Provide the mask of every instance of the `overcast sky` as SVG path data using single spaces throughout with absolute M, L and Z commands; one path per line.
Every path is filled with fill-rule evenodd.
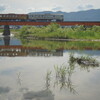
M 27 13 L 31 12 L 44 11 L 58 11 L 73 12 L 83 10 L 95 9 L 99 9 L 100 7 L 100 0 L 0 0 L 0 13 Z

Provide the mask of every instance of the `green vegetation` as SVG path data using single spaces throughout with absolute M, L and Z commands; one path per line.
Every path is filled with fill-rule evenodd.
M 3 33 L 3 29 L 0 29 L 0 33 Z
M 74 66 L 76 63 L 81 66 L 80 67 L 80 68 L 85 70 L 89 71 L 91 67 L 92 68 L 99 67 L 100 66 L 98 61 L 94 58 L 90 56 L 85 56 L 75 57 L 74 54 L 70 54 L 70 56 L 69 61 L 72 66 L 73 64 L 73 69 L 76 67 Z
M 21 41 L 24 47 L 25 46 L 30 47 L 34 47 L 46 49 L 51 50 L 59 49 L 62 50 L 67 49 L 71 50 L 69 49 L 76 50 L 100 50 L 100 42 L 94 41 L 95 42 L 91 41 L 72 41 L 68 42 L 62 41 L 64 42 L 58 41 L 50 41 L 36 40 L 22 39 L 21 40 Z
M 75 57 L 76 56 L 72 53 L 70 54 L 69 55 L 69 60 L 68 62 L 64 62 L 62 65 L 58 66 L 59 65 L 54 65 L 54 77 L 55 79 L 53 83 L 55 88 L 56 86 L 60 88 L 60 90 L 64 89 L 68 90 L 73 93 L 76 94 L 77 94 L 77 91 L 75 89 L 75 85 L 73 85 L 73 83 L 71 79 L 71 78 L 75 71 L 77 71 L 76 68 L 78 67 L 83 70 L 85 70 L 89 72 L 90 70 L 90 68 L 95 68 L 100 67 L 100 66 L 96 59 L 91 57 L 92 56 L 87 56 L 87 55 Z M 51 83 L 49 82 L 51 78 L 50 77 L 51 74 L 52 76 L 51 71 L 48 71 L 46 75 L 46 83 Z M 80 59 L 80 63 L 79 61 Z M 49 85 L 50 87 L 50 84 Z
M 59 66 L 61 67 L 55 66 L 54 67 L 56 75 L 56 77 L 55 81 L 54 86 L 59 85 L 60 85 L 60 89 L 64 89 L 63 88 L 67 90 L 68 88 L 69 90 L 69 91 L 73 93 L 77 93 L 74 89 L 74 85 L 72 83 L 71 78 L 69 72 L 69 67 L 67 67 L 64 65 Z
M 20 30 L 19 34 L 17 34 L 21 37 L 28 37 L 41 39 L 50 38 L 66 39 L 100 39 L 100 26 L 87 27 L 87 28 L 83 26 L 78 26 L 71 28 L 72 27 L 62 28 L 61 29 L 60 25 L 59 25 L 55 23 L 51 23 L 50 25 L 43 27 L 39 27 L 27 26 L 23 26 Z
M 47 71 L 46 78 L 46 89 L 49 89 L 50 85 L 51 77 L 51 71 Z

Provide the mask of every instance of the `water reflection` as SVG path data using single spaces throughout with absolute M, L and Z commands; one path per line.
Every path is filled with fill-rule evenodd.
M 46 78 L 46 89 L 47 91 L 50 87 L 51 78 L 51 74 L 52 72 L 51 71 L 47 71 Z
M 98 50 L 100 49 L 99 46 L 99 42 L 93 42 L 93 43 L 91 42 L 87 43 L 89 42 L 61 42 L 57 41 L 59 42 L 55 41 L 56 42 L 52 41 L 46 41 L 32 40 L 34 41 L 29 40 L 19 39 L 8 37 L 2 37 L 4 38 L 0 38 L 0 56 L 7 56 L 11 57 L 22 56 L 42 56 L 46 57 L 57 56 L 63 56 L 64 49 L 80 50 L 84 50 L 84 49 L 88 50 L 88 51 L 93 49 L 95 50 L 93 53 L 97 53 L 97 51 L 94 49 L 99 49 Z M 93 46 L 94 43 L 94 47 Z
M 11 89 L 8 87 L 1 87 L 0 85 L 0 94 L 4 94 L 10 92 Z
M 47 57 L 54 56 L 63 56 L 63 50 L 57 50 L 59 49 L 55 50 L 49 50 L 44 48 L 36 47 L 29 47 L 21 45 L 21 43 L 19 42 L 20 41 L 15 39 L 15 41 L 13 40 L 14 41 L 10 40 L 10 37 L 3 37 L 4 43 L 4 45 L 0 46 L 0 56 L 7 56 L 11 57 L 20 56 L 43 56 Z
M 4 39 L 4 44 L 5 46 L 9 46 L 10 44 L 10 37 L 9 36 L 7 37 L 2 38 Z
M 54 100 L 54 95 L 50 89 L 50 83 L 51 77 L 50 79 L 51 75 L 50 77 L 51 73 L 49 70 L 46 75 L 45 82 L 45 84 L 46 88 L 42 90 L 35 92 L 36 91 L 31 91 L 27 88 L 22 88 L 21 80 L 20 76 L 21 78 L 21 73 L 20 72 L 16 75 L 18 75 L 18 83 L 20 86 L 19 90 L 21 90 L 19 91 L 23 93 L 23 98 L 22 96 L 23 100 L 34 100 L 32 99 L 41 100 Z
M 33 91 L 25 93 L 23 96 L 24 98 L 24 100 L 34 100 L 32 99 L 41 100 L 54 100 L 54 96 L 50 90 L 41 90 L 43 91 L 35 92 Z
M 95 68 L 100 67 L 99 64 L 99 62 L 95 61 L 97 60 L 93 58 L 88 56 L 74 57 L 75 56 L 71 53 L 69 57 L 69 61 L 67 62 L 70 63 L 66 66 L 64 62 L 61 66 L 56 65 L 55 67 L 54 65 L 55 74 L 55 78 L 54 87 L 58 86 L 59 88 L 60 86 L 60 90 L 65 89 L 70 91 L 71 93 L 76 94 L 77 92 L 75 89 L 75 85 L 73 85 L 73 83 L 71 79 L 72 76 L 75 71 L 76 67 L 80 67 L 81 69 L 86 70 L 89 72 L 89 68 Z M 46 78 L 48 85 L 46 86 L 50 86 L 50 84 L 51 78 L 50 80 L 51 71 L 47 72 L 47 76 L 46 74 L 47 78 Z M 79 66 L 76 66 L 77 63 Z M 84 65 L 83 63 L 84 61 Z M 80 60 L 82 61 L 79 61 Z
M 34 48 L 19 46 L 6 46 L 8 47 L 4 46 L 1 46 L 0 49 L 0 56 L 7 56 L 11 57 L 20 56 L 43 56 L 47 57 L 56 56 L 63 56 L 63 50 L 55 50 L 51 51 L 53 50 L 50 51 L 45 49 L 36 48 L 32 47 Z
M 67 50 L 65 49 L 70 50 L 100 50 L 100 41 L 49 41 L 43 40 L 45 41 L 41 40 L 33 40 L 25 39 L 21 39 L 23 45 L 25 46 L 34 47 L 32 46 L 36 47 L 40 47 L 47 48 L 49 50 L 53 50 L 58 49 L 62 50 L 60 49 L 65 50 L 63 49 Z
M 23 87 L 22 85 L 21 72 L 18 72 L 17 74 L 18 80 L 19 90 L 22 94 L 22 96 L 23 100 L 34 100 L 32 99 L 41 100 L 54 100 L 54 96 L 51 90 L 50 89 L 50 79 L 51 81 L 50 76 L 51 72 L 47 72 L 46 78 L 45 82 L 46 81 L 45 83 L 46 89 L 41 90 L 36 92 L 37 91 L 30 91 L 27 87 Z
M 21 73 L 22 72 L 18 72 L 17 75 L 17 82 L 20 87 L 22 84 Z
M 84 61 L 82 59 L 80 64 L 79 62 L 79 58 L 84 55 L 89 55 L 96 59 L 100 62 L 100 51 L 98 50 L 85 50 L 81 51 L 77 50 L 64 50 L 64 45 L 67 46 L 67 42 L 62 43 L 50 41 L 39 42 L 37 41 L 31 42 L 35 45 L 24 45 L 20 44 L 20 42 L 15 43 L 14 39 L 10 38 L 10 42 L 8 41 L 9 39 L 5 42 L 6 45 L 4 45 L 4 41 L 5 40 L 0 39 L 0 56 L 1 54 L 0 61 L 0 100 L 67 100 L 65 99 L 72 100 L 99 100 L 100 96 L 100 82 L 99 78 L 100 74 L 100 67 L 98 66 L 83 66 L 82 62 Z M 73 60 L 71 54 L 70 56 L 70 52 L 74 52 L 73 58 Z M 77 45 L 72 45 L 69 42 L 68 45 L 70 44 L 71 46 L 72 47 Z M 30 41 L 28 41 L 28 44 L 30 44 Z M 48 42 L 46 43 L 43 42 Z M 55 69 L 54 67 L 55 64 Z
M 71 65 L 73 70 L 75 69 L 75 64 L 77 63 L 80 67 L 82 69 L 89 71 L 90 68 L 94 68 L 99 67 L 100 63 L 97 61 L 96 60 L 96 59 L 90 56 L 84 55 L 86 56 L 83 56 L 75 57 L 74 54 L 70 54 L 69 63 L 70 67 Z
M 72 82 L 71 79 L 72 74 L 74 71 L 73 67 L 72 69 L 73 66 L 72 65 L 68 66 L 65 66 L 64 64 L 59 67 L 57 66 L 54 66 L 56 76 L 54 84 L 54 88 L 56 85 L 60 87 L 60 90 L 65 89 L 65 90 L 69 90 L 71 93 L 76 94 L 77 93 L 75 89 L 75 87 Z
M 2 100 L 3 97 L 3 94 L 7 94 L 4 100 L 23 100 L 66 100 L 67 96 L 71 95 L 73 97 L 68 97 L 68 99 L 75 97 L 71 94 L 76 94 L 77 96 L 77 93 L 80 94 L 80 91 L 76 89 L 83 83 L 79 84 L 73 83 L 75 82 L 73 81 L 78 80 L 77 77 L 74 79 L 72 78 L 75 72 L 75 71 L 78 67 L 80 68 L 81 66 L 76 63 L 78 62 L 74 62 L 73 58 L 72 60 L 72 55 L 68 54 L 68 60 L 62 64 L 61 65 L 55 65 L 55 68 L 53 68 L 52 72 L 51 69 L 46 72 L 43 62 L 41 66 L 41 63 L 39 68 L 37 65 L 36 66 L 36 68 L 32 62 L 32 66 L 30 68 L 30 63 L 27 67 L 25 66 L 27 62 L 23 65 L 23 69 L 20 70 L 17 70 L 17 75 L 15 71 L 15 73 L 17 76 L 17 82 L 18 88 L 16 88 L 15 84 L 13 88 L 12 82 L 14 81 L 15 77 L 13 77 L 12 73 L 9 77 L 13 78 L 13 81 L 10 83 L 11 84 L 10 88 L 4 88 L 4 85 L 2 89 L 0 86 L 0 95 L 2 98 L 0 98 Z M 6 80 L 7 78 L 8 83 L 10 82 L 8 76 L 8 75 L 3 74 L 2 76 L 1 74 L 0 78 L 3 77 L 3 78 L 7 77 Z M 35 88 L 36 85 L 35 84 L 41 84 L 42 84 L 42 88 L 38 87 Z M 45 73 L 45 80 L 41 81 L 42 78 L 43 80 L 43 76 Z M 91 70 L 93 68 L 97 68 L 97 66 L 92 67 L 90 66 Z M 82 78 L 81 73 L 79 73 L 78 76 Z M 31 85 L 31 84 L 33 81 L 34 83 L 34 86 Z M 5 83 L 2 84 L 8 84 L 5 86 L 10 86 L 8 85 L 10 84 Z M 67 56 L 65 56 L 65 57 L 62 61 L 64 61 L 65 58 L 67 58 Z M 62 60 L 60 58 L 59 62 L 57 62 L 57 64 Z M 63 92 L 63 96 L 61 96 L 62 90 Z M 35 82 L 35 80 L 38 80 L 38 82 L 36 83 Z M 33 63 L 33 57 L 31 57 L 32 61 Z M 85 99 L 88 100 L 94 100 L 92 99 Z M 39 72 L 39 74 L 37 70 L 41 70 Z M 47 68 L 49 68 L 53 67 L 50 65 L 51 66 Z M 52 64 L 53 66 L 55 63 L 55 62 Z M 27 83 L 29 85 L 24 85 Z M 82 94 L 83 93 L 84 91 L 81 91 Z M 47 59 L 44 59 L 45 63 L 46 62 L 45 60 Z M 74 99 L 77 100 L 81 100 L 79 99 Z M 95 85 L 97 86 L 99 83 Z M 43 87 L 45 86 L 45 90 Z M 87 89 L 91 89 L 89 88 L 91 87 L 87 88 Z M 39 76 L 40 78 L 36 77 Z M 14 66 L 15 65 L 11 66 L 14 67 Z M 5 79 L 2 80 L 5 81 Z M 81 93 L 80 97 L 82 95 Z M 64 99 L 61 98 L 65 97 L 64 98 Z M 42 66 L 43 66 L 44 67 L 40 67 Z M 85 78 L 87 77 L 82 77 Z M 61 99 L 58 98 L 60 97 Z M 77 58 L 76 56 L 75 58 Z M 17 58 L 16 60 L 18 60 Z M 50 62 L 50 58 L 49 61 Z M 20 71 L 22 70 L 22 72 Z M 28 69 L 28 73 L 27 71 Z M 79 80 L 81 80 L 80 78 Z M 61 91 L 59 91 L 60 89 Z M 46 65 L 47 67 L 47 64 Z M 18 68 L 18 65 L 17 66 Z M 28 76 L 30 77 L 27 77 Z M 45 84 L 44 83 L 45 81 Z M 86 92 L 87 90 L 85 91 Z

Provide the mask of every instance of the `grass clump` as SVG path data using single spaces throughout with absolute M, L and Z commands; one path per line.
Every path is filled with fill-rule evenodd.
M 82 69 L 86 69 L 88 72 L 90 68 L 92 68 L 99 67 L 99 63 L 98 60 L 97 62 L 95 58 L 88 56 L 84 56 L 76 57 L 75 58 L 73 54 L 70 54 L 70 59 L 69 60 L 71 64 L 73 64 L 78 63 Z
M 54 66 L 55 71 L 56 75 L 56 79 L 55 80 L 54 87 L 56 85 L 60 85 L 60 89 L 69 89 L 69 91 L 75 94 L 76 93 L 77 93 L 74 88 L 74 85 L 72 84 L 71 77 L 72 73 L 71 75 L 72 71 L 70 68 L 63 65 L 60 66 L 58 67 L 59 66 Z
M 50 85 L 51 78 L 51 74 L 52 72 L 51 71 L 47 71 L 46 76 L 46 89 L 49 89 Z

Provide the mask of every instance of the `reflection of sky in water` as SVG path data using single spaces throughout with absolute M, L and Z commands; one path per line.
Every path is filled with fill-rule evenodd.
M 70 52 L 75 53 L 73 52 L 83 55 L 81 54 L 85 54 L 91 56 L 100 56 L 100 51 L 98 50 L 64 50 L 65 54 L 66 52 Z
M 58 87 L 53 88 L 53 81 L 51 82 L 51 86 L 50 90 L 46 90 L 45 87 L 45 77 L 47 70 L 52 70 L 53 77 L 52 75 L 50 79 L 54 80 L 54 65 L 58 65 L 59 66 L 63 64 L 68 65 L 67 60 L 68 62 L 69 57 L 69 53 L 68 51 L 64 51 L 63 56 L 59 57 L 36 57 L 1 57 L 0 62 L 0 86 L 2 91 L 6 90 L 6 87 L 9 87 L 8 92 L 0 94 L 0 100 L 28 100 L 68 100 L 99 100 L 100 98 L 100 79 L 99 81 L 100 73 L 100 69 L 99 67 L 95 68 L 94 69 L 90 68 L 90 72 L 88 72 L 85 70 L 79 69 L 81 68 L 77 65 L 76 64 L 76 69 L 72 75 L 71 79 L 73 84 L 74 86 L 75 84 L 75 89 L 78 93 L 79 94 L 74 94 L 70 93 L 68 89 L 66 90 L 62 90 L 60 91 Z M 85 54 L 85 53 L 91 55 L 93 54 L 93 58 L 94 56 L 100 63 L 100 56 L 97 55 L 100 54 L 100 50 L 99 52 L 98 50 L 96 54 L 95 51 L 84 51 L 83 53 L 74 51 L 77 56 Z
M 13 68 L 9 69 L 11 68 L 7 69 L 6 69 L 1 72 L 0 73 L 2 75 L 10 75 L 18 71 L 19 69 L 20 71 L 20 67 L 16 67 L 18 68 Z
M 0 38 L 0 45 L 4 45 L 4 42 L 2 38 Z
M 6 39 L 6 42 L 8 40 L 10 44 L 8 45 L 21 45 L 21 41 L 19 39 L 10 37 L 9 39 Z M 4 39 L 2 38 L 0 38 L 0 45 L 4 45 Z
M 0 94 L 4 94 L 10 92 L 10 88 L 8 87 L 0 87 Z
M 10 40 L 10 45 L 21 45 L 21 41 L 17 39 L 13 38 Z

